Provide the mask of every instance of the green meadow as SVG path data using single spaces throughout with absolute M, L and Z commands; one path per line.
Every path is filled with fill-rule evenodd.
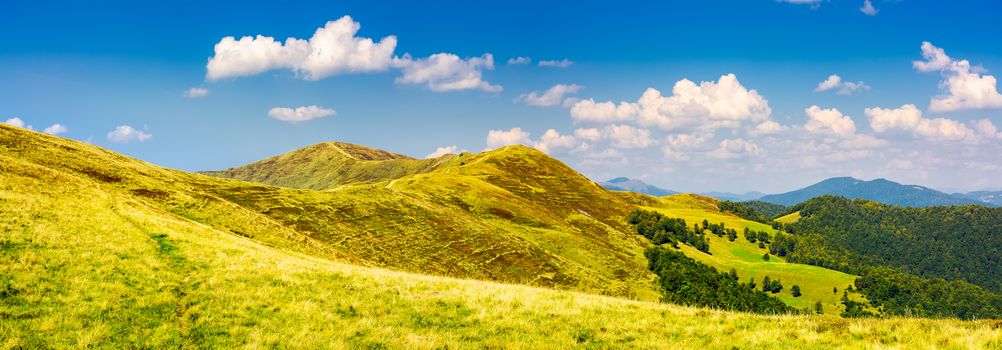
M 907 318 L 847 319 L 832 315 L 762 315 L 660 304 L 642 254 L 645 245 L 622 224 L 623 215 L 640 202 L 667 212 L 678 210 L 651 198 L 604 191 L 557 161 L 518 147 L 456 159 L 453 167 L 321 191 L 270 186 L 165 169 L 83 143 L 0 125 L 0 349 L 74 348 L 305 348 L 354 349 L 534 348 L 803 349 L 832 348 L 1002 348 L 1002 322 Z M 746 265 L 739 273 L 776 273 L 786 287 L 799 282 L 807 297 L 818 298 L 809 282 L 779 275 L 784 269 L 805 269 L 805 274 L 827 272 L 776 260 L 769 263 L 754 262 L 754 249 L 714 240 L 710 246 L 721 267 Z M 707 216 L 724 219 L 729 217 L 700 206 Z M 842 283 L 831 271 L 820 282 Z

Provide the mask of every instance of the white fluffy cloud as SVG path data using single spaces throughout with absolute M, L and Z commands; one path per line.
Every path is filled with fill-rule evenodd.
M 865 113 L 870 120 L 871 129 L 879 133 L 896 130 L 909 132 L 915 135 L 935 140 L 945 140 L 975 142 L 982 141 L 987 138 L 1001 138 L 994 124 L 988 119 L 976 121 L 973 128 L 966 125 L 956 120 L 944 118 L 925 118 L 917 107 L 908 103 L 896 109 L 873 108 L 866 108 Z
M 27 125 L 22 119 L 15 117 L 13 118 L 7 119 L 4 123 L 15 127 L 22 128 L 30 130 L 34 130 L 33 129 L 31 125 Z
M 578 143 L 575 137 L 570 135 L 562 135 L 554 129 L 548 129 L 540 139 L 533 144 L 533 147 L 543 152 L 548 153 L 557 150 L 564 150 L 574 148 Z
M 720 142 L 718 148 L 714 151 L 709 153 L 709 156 L 720 159 L 731 159 L 763 155 L 763 150 L 753 142 L 738 138 L 740 139 L 725 139 Z
M 913 61 L 913 67 L 919 71 L 924 72 L 940 71 L 944 78 L 939 86 L 943 93 L 932 97 L 930 101 L 929 110 L 933 112 L 944 112 L 971 109 L 1002 108 L 1002 94 L 998 93 L 996 77 L 989 75 L 983 75 L 983 67 L 974 67 L 966 60 L 955 60 L 949 57 L 942 48 L 938 48 L 929 42 L 923 42 L 921 48 L 924 61 Z
M 62 134 L 68 132 L 69 130 L 66 126 L 57 123 L 50 126 L 44 129 L 43 132 L 47 134 L 54 135 Z
M 562 135 L 554 129 L 550 129 L 545 132 L 539 140 L 533 140 L 530 133 L 516 127 L 507 131 L 503 130 L 489 130 L 486 142 L 488 150 L 510 145 L 514 145 L 518 144 L 532 147 L 546 153 L 563 150 L 570 150 L 581 146 L 581 144 L 574 135 Z
M 207 96 L 209 94 L 209 90 L 205 88 L 197 87 L 193 87 L 181 93 L 183 96 L 189 98 L 198 98 Z
M 514 145 L 518 144 L 531 146 L 533 142 L 530 138 L 530 133 L 522 130 L 521 128 L 516 127 L 507 131 L 501 130 L 489 130 L 486 142 L 488 150 L 510 145 Z
M 711 129 L 722 127 L 736 127 L 743 121 L 766 121 L 771 113 L 768 102 L 754 90 L 749 90 L 740 84 L 735 75 L 728 74 L 720 77 L 718 82 L 702 82 L 698 84 L 686 79 L 676 82 L 670 96 L 663 96 L 659 90 L 649 87 L 637 102 L 620 102 L 618 105 L 612 102 L 596 102 L 591 99 L 577 101 L 571 108 L 572 118 L 578 122 L 611 122 L 632 120 L 643 126 L 655 126 L 668 130 L 684 127 Z
M 121 125 L 107 134 L 107 140 L 117 143 L 126 143 L 134 141 L 144 142 L 152 138 L 153 135 L 136 129 L 128 125 Z
M 814 105 L 804 110 L 810 120 L 803 126 L 807 131 L 815 133 L 831 133 L 840 136 L 849 136 L 854 134 L 856 129 L 854 121 L 848 116 L 844 116 L 839 110 L 834 108 L 830 109 L 822 109 Z
M 291 69 L 305 79 L 315 80 L 342 73 L 381 71 L 389 67 L 397 42 L 394 36 L 383 37 L 378 43 L 370 39 L 355 36 L 361 26 L 349 16 L 345 16 L 335 21 L 327 22 L 325 26 L 316 30 L 312 37 L 306 40 L 289 37 L 283 44 L 273 38 L 260 35 L 255 37 L 245 36 L 238 40 L 231 36 L 223 38 L 215 45 L 214 52 L 207 65 L 206 79 L 212 81 L 227 78 L 255 75 L 273 69 Z
M 787 130 L 788 128 L 772 120 L 768 120 L 758 124 L 753 128 L 749 131 L 749 135 L 753 136 L 757 136 L 773 134 L 781 132 Z
M 313 105 L 294 108 L 282 107 L 277 107 L 273 108 L 268 111 L 268 116 L 274 119 L 287 122 L 297 123 L 334 115 L 336 114 L 336 110 L 321 107 Z
M 429 154 L 424 158 L 428 159 L 433 158 L 437 158 L 447 154 L 454 154 L 463 152 L 467 152 L 467 150 L 460 150 L 458 146 L 453 145 L 451 146 L 437 147 L 435 151 Z
M 582 87 L 574 84 L 557 84 L 546 90 L 545 92 L 541 93 L 534 91 L 527 94 L 522 94 L 513 101 L 517 103 L 523 103 L 534 106 L 555 106 L 561 104 L 566 96 L 577 93 Z
M 609 125 L 604 130 L 606 137 L 611 143 L 613 147 L 620 148 L 645 148 L 655 143 L 651 136 L 651 131 L 627 125 Z
M 539 66 L 544 67 L 567 68 L 571 66 L 573 62 L 567 59 L 561 60 L 543 60 L 538 63 Z
M 875 15 L 880 11 L 874 7 L 872 3 L 872 0 L 864 0 L 864 4 L 862 6 L 859 10 L 866 15 L 873 16 Z
M 834 74 L 818 84 L 814 91 L 819 92 L 831 90 L 835 90 L 836 93 L 842 95 L 850 95 L 856 92 L 870 90 L 870 87 L 862 81 L 857 82 L 843 81 L 840 76 Z
M 588 141 L 595 142 L 602 140 L 604 136 L 599 129 L 595 128 L 580 128 L 576 129 L 574 133 L 577 138 Z
M 508 65 L 517 65 L 528 64 L 532 61 L 530 57 L 518 56 L 519 57 L 510 58 L 507 62 Z
M 57 123 L 50 126 L 42 130 L 45 134 L 56 135 L 68 132 L 68 128 L 66 126 Z M 20 118 L 15 117 L 8 119 L 3 123 L 16 127 L 30 130 L 34 130 L 33 126 L 29 125 Z
M 950 57 L 946 55 L 944 50 L 935 46 L 929 42 L 922 42 L 921 51 L 924 61 L 913 61 L 912 64 L 915 69 L 921 72 L 928 72 L 939 71 L 949 66 L 952 61 Z
M 493 70 L 494 64 L 493 55 L 488 54 L 478 57 L 463 59 L 456 55 L 448 53 L 438 53 L 422 59 L 413 59 L 408 55 L 393 60 L 393 65 L 402 69 L 403 75 L 395 80 L 397 84 L 424 84 L 433 91 L 442 92 L 458 90 L 478 89 L 490 92 L 498 92 L 502 90 L 501 85 L 492 85 L 482 79 L 482 69 Z

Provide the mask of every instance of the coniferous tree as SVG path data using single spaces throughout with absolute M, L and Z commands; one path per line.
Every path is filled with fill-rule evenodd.
M 759 241 L 758 247 L 760 248 L 764 248 L 766 247 L 764 242 L 763 241 Z
M 766 292 L 771 291 L 772 285 L 770 278 L 768 276 L 764 276 L 762 284 L 762 288 L 763 292 Z
M 800 289 L 799 285 L 793 285 L 791 288 L 791 293 L 793 297 L 799 297 L 802 295 Z
M 815 304 L 815 313 L 819 314 L 823 314 L 823 307 L 821 301 L 817 301 Z
M 766 261 L 770 261 L 770 255 L 769 253 L 765 253 L 762 257 L 763 260 Z
M 780 280 L 776 280 L 772 282 L 771 291 L 773 293 L 779 293 L 783 288 L 782 284 L 781 284 Z

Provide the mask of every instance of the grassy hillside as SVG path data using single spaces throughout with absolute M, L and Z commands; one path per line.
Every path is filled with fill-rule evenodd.
M 632 206 L 620 195 L 606 191 L 558 161 L 527 147 L 510 147 L 480 154 L 441 158 L 437 171 L 386 181 L 345 185 L 326 191 L 281 188 L 163 169 L 86 144 L 4 126 L 0 128 L 0 151 L 6 186 L 17 186 L 16 193 L 33 191 L 33 187 L 25 184 L 48 170 L 73 178 L 82 186 L 89 186 L 157 208 L 168 216 L 180 218 L 277 247 L 344 262 L 429 274 L 507 282 L 651 300 L 658 298 L 642 252 L 647 243 L 627 231 L 622 218 Z
M 342 185 L 361 182 L 376 182 L 396 179 L 409 175 L 428 172 L 445 164 L 453 155 L 447 155 L 438 159 L 418 160 L 390 152 L 348 143 L 336 142 L 327 142 L 314 145 L 239 167 L 218 171 L 207 171 L 202 174 L 293 188 L 318 189 L 325 189 Z
M 795 348 L 997 348 L 1002 346 L 1002 324 L 996 321 L 842 319 L 828 316 L 769 316 L 722 312 L 538 288 L 412 274 L 334 262 L 315 256 L 348 254 L 331 249 L 266 216 L 215 196 L 212 191 L 240 190 L 255 195 L 275 194 L 297 198 L 306 194 L 196 176 L 162 169 L 90 146 L 0 126 L 0 348 L 352 348 L 558 348 L 581 347 L 752 349 Z M 189 214 L 197 210 L 225 212 L 202 219 Z M 163 196 L 190 206 L 165 206 Z
M 689 194 L 682 194 L 659 198 L 661 202 L 645 209 L 658 211 L 670 216 L 685 219 L 688 224 L 701 222 L 705 219 L 712 223 L 723 223 L 729 228 L 735 228 L 739 233 L 739 238 L 732 242 L 727 239 L 711 234 L 706 235 L 710 242 L 710 254 L 704 253 L 688 245 L 679 246 L 686 255 L 698 261 L 714 267 L 723 272 L 735 269 L 741 281 L 752 279 L 759 285 L 765 276 L 782 281 L 785 289 L 775 296 L 789 305 L 802 309 L 812 310 L 816 302 L 821 301 L 825 313 L 834 314 L 840 313 L 844 307 L 839 303 L 844 288 L 852 285 L 857 276 L 852 275 L 811 265 L 788 263 L 781 257 L 771 256 L 769 261 L 764 261 L 763 256 L 768 250 L 746 240 L 741 233 L 746 227 L 754 231 L 765 231 L 775 235 L 776 230 L 765 224 L 743 219 L 731 214 L 719 211 L 716 206 L 717 200 L 712 198 Z M 793 297 L 790 292 L 792 285 L 799 285 L 803 295 L 799 297 Z M 855 300 L 862 300 L 861 296 L 854 293 L 850 296 Z M 833 294 L 833 288 L 837 288 L 838 292 Z

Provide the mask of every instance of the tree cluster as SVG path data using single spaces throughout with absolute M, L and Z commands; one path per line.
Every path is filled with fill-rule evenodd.
M 697 223 L 692 227 L 687 226 L 685 220 L 680 218 L 672 218 L 656 212 L 641 210 L 636 210 L 628 215 L 627 219 L 630 224 L 635 225 L 636 232 L 652 241 L 655 245 L 668 244 L 677 248 L 679 242 L 690 245 L 699 250 L 709 254 L 709 243 Z
M 649 268 L 657 275 L 664 302 L 677 304 L 710 307 L 722 309 L 763 313 L 783 313 L 798 312 L 793 308 L 788 306 L 778 299 L 756 289 L 753 283 L 741 283 L 733 270 L 729 273 L 720 273 L 710 266 L 698 262 L 677 251 L 658 247 L 648 249 L 645 253 L 649 263 Z M 774 293 L 772 288 L 768 291 L 776 294 L 783 286 L 776 280 L 777 289 Z M 770 289 L 775 284 L 770 282 Z

